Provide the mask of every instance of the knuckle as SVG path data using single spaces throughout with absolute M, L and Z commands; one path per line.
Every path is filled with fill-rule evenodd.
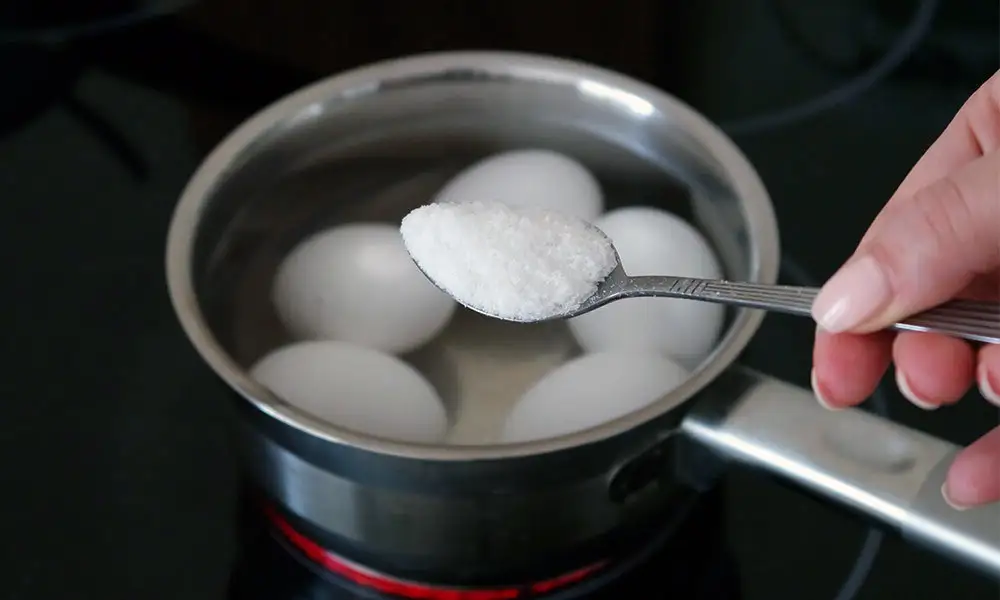
M 912 214 L 916 220 L 913 224 L 913 233 L 928 238 L 922 241 L 933 244 L 931 249 L 935 255 L 949 254 L 961 251 L 963 244 L 973 240 L 964 239 L 977 230 L 970 204 L 961 187 L 950 177 L 945 177 L 915 194 L 911 201 Z
M 936 262 L 964 254 L 975 229 L 970 226 L 973 216 L 960 187 L 951 178 L 945 178 L 918 192 L 888 218 L 893 222 L 865 245 L 865 251 L 874 258 L 881 268 L 892 294 L 897 297 L 917 297 L 925 288 L 925 275 L 937 270 L 926 261 Z

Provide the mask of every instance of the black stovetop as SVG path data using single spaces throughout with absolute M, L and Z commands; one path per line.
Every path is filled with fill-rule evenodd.
M 0 142 L 0 243 L 5 251 L 8 307 L 3 329 L 7 360 L 0 417 L 0 575 L 0 598 L 25 599 L 221 600 L 227 597 L 234 567 L 254 545 L 237 536 L 238 481 L 229 436 L 231 417 L 226 406 L 205 400 L 204 389 L 217 384 L 192 351 L 175 324 L 162 279 L 162 253 L 166 224 L 177 194 L 197 161 L 177 95 L 69 64 L 50 67 L 84 75 L 68 87 L 82 104 L 59 98 L 42 110 L 25 111 L 16 127 L 3 126 Z M 775 201 L 786 253 L 815 275 L 826 277 L 848 253 L 895 184 L 971 91 L 970 84 L 894 79 L 849 106 L 793 128 L 737 140 L 759 170 Z M 743 599 L 832 598 L 854 563 L 866 530 L 860 524 L 809 499 L 750 476 L 735 473 L 726 484 L 725 542 L 738 564 Z M 792 101 L 838 81 L 800 60 L 775 31 L 741 2 L 719 12 L 727 16 L 705 22 L 685 59 L 699 66 L 674 91 L 710 116 L 720 118 Z M 892 538 L 885 542 L 858 600 L 892 597 L 996 598 L 996 585 Z M 808 383 L 810 322 L 770 316 L 746 357 L 752 366 L 802 384 Z M 893 396 L 893 418 L 965 444 L 996 421 L 996 413 L 973 399 L 928 415 Z M 682 571 L 726 572 L 726 560 L 706 556 Z M 675 576 L 659 576 L 673 560 L 656 564 L 647 585 L 680 586 Z M 47 82 L 33 66 L 33 77 L 65 95 L 65 87 Z M 270 557 L 297 571 L 281 553 Z

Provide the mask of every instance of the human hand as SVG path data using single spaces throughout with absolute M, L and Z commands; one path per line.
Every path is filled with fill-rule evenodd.
M 874 221 L 851 258 L 825 285 L 813 304 L 813 315 L 819 325 L 814 346 L 813 390 L 822 404 L 833 409 L 856 405 L 872 394 L 892 360 L 896 366 L 896 380 L 902 394 L 917 406 L 929 410 L 957 402 L 976 381 L 983 397 L 1000 407 L 1000 345 L 984 345 L 977 350 L 964 341 L 942 335 L 912 332 L 892 333 L 881 329 L 913 314 L 956 297 L 985 300 L 1000 300 L 1000 72 L 996 73 L 965 103 L 949 126 L 920 159 Z M 1000 426 L 962 451 L 953 463 L 942 491 L 949 503 L 959 509 L 1000 500 Z

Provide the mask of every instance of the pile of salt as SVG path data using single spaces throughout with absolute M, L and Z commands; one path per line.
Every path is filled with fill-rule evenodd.
M 468 202 L 459 204 L 437 203 L 416 208 L 403 219 L 400 229 L 407 250 L 421 270 L 442 289 L 462 304 L 477 311 L 506 320 L 531 321 L 546 319 L 576 308 L 596 291 L 598 285 L 617 265 L 616 252 L 607 237 L 586 222 L 568 215 L 536 209 L 511 207 L 501 203 Z

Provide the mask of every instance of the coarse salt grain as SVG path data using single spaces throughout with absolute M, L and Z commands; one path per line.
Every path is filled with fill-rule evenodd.
M 517 321 L 535 321 L 554 317 L 579 307 L 616 266 L 617 258 L 613 247 L 607 237 L 584 221 L 572 216 L 538 209 L 513 207 L 500 203 L 467 202 L 463 203 L 435 203 L 417 208 L 403 219 L 400 229 L 405 245 L 414 261 L 429 278 L 460 303 L 479 312 L 502 319 Z

